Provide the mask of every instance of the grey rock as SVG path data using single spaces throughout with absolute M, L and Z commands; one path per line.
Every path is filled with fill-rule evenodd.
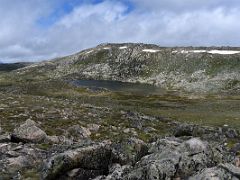
M 9 149 L 9 144 L 5 143 L 0 143 L 0 153 L 4 153 L 8 151 Z
M 128 139 L 117 143 L 113 143 L 111 147 L 112 147 L 113 158 L 113 162 L 115 163 L 119 163 L 123 165 L 126 164 L 130 164 L 135 162 L 142 158 L 143 156 L 147 154 L 148 148 L 147 144 L 141 140 L 136 138 L 130 138 Z
M 95 124 L 88 124 L 87 127 L 89 130 L 89 131 L 93 132 L 97 132 L 99 130 L 100 126 L 101 125 Z
M 185 125 L 180 125 L 182 126 L 177 126 L 174 130 L 173 134 L 175 137 L 188 136 L 193 136 L 193 131 L 194 127 L 193 126 Z
M 110 167 L 109 172 L 110 173 L 106 176 L 99 176 L 93 179 L 94 180 L 123 180 L 124 173 L 125 175 L 129 170 L 130 172 L 131 166 L 128 165 L 122 166 L 119 164 L 114 164 Z
M 11 134 L 11 141 L 16 142 L 29 142 L 38 143 L 46 141 L 47 135 L 44 131 L 37 127 L 36 123 L 33 121 L 28 119 L 24 124 L 20 125 L 21 126 L 15 129 L 14 130 L 13 134 Z
M 235 166 L 231 164 L 225 163 L 227 164 L 221 164 L 217 167 L 219 167 L 226 170 L 232 174 L 232 175 L 238 177 L 236 178 L 240 178 L 240 168 Z
M 71 139 L 67 138 L 64 136 L 47 136 L 46 141 L 47 142 L 51 144 L 59 144 L 72 145 L 73 143 L 73 141 Z
M 1 135 L 0 136 L 0 143 L 10 142 L 11 140 L 11 138 L 9 134 L 3 134 Z
M 156 143 L 152 143 L 152 146 L 149 150 L 149 155 L 145 156 L 135 165 L 133 169 L 126 177 L 128 179 L 144 179 L 148 180 L 163 179 L 182 178 L 186 178 L 206 168 L 211 167 L 217 164 L 222 162 L 221 158 L 217 159 L 215 156 L 215 151 L 220 151 L 211 146 L 206 142 L 202 141 L 197 138 L 193 138 L 186 141 L 181 140 L 176 138 L 167 138 L 165 139 L 159 139 Z M 221 162 L 216 162 L 218 159 Z
M 239 132 L 238 131 L 234 129 L 229 128 L 223 133 L 225 134 L 227 138 L 235 138 L 239 137 Z
M 230 128 L 226 127 L 222 128 L 221 127 L 217 128 L 218 127 L 201 126 L 193 124 L 183 124 L 178 122 L 174 122 L 175 128 L 173 128 L 173 135 L 176 137 L 201 137 L 201 138 L 206 140 L 217 141 L 221 142 L 226 140 L 228 138 L 239 138 L 239 133 L 237 130 Z
M 67 129 L 66 136 L 69 138 L 73 138 L 75 142 L 76 141 L 80 141 L 78 140 L 89 138 L 91 134 L 91 131 L 87 128 L 77 125 L 73 125 L 75 126 L 72 126 Z
M 149 150 L 149 153 L 160 153 L 164 151 L 165 149 L 172 150 L 172 151 L 176 149 L 182 142 L 183 144 L 183 140 L 173 137 L 165 137 L 167 138 L 159 139 L 157 141 L 152 143 Z
M 152 154 L 148 156 L 143 157 L 139 163 L 138 162 L 134 170 L 126 177 L 131 180 L 135 179 L 142 180 L 140 179 L 152 180 L 157 179 L 172 178 L 176 174 L 177 170 L 176 168 L 181 158 L 181 154 L 175 151 L 176 152 L 165 152 L 158 154 Z
M 19 156 L 17 157 L 9 158 L 8 161 L 9 165 L 8 166 L 9 169 L 11 169 L 11 171 L 16 171 L 23 168 L 28 167 L 32 165 L 31 163 L 32 161 L 26 156 Z
M 74 169 L 68 172 L 64 175 L 59 178 L 59 179 L 64 180 L 74 180 L 78 179 L 81 180 L 86 180 L 94 178 L 100 175 L 105 173 L 104 170 L 91 170 L 79 168 L 75 169 Z
M 225 179 L 238 180 L 240 177 L 240 168 L 235 166 L 231 164 L 220 164 L 220 165 L 215 167 L 209 168 L 207 168 L 198 173 L 188 179 L 191 180 L 206 180 L 213 179 L 220 180 Z
M 40 166 L 40 165 L 43 160 L 43 154 L 37 148 L 31 147 L 35 145 L 26 145 L 28 144 L 21 145 L 14 143 L 8 143 L 4 144 L 1 144 L 0 151 L 1 156 L 0 157 L 0 164 L 1 172 L 3 172 L 3 174 L 0 173 L 0 177 L 7 175 L 6 179 L 11 179 L 16 176 L 20 172 L 24 172 L 28 170 L 29 169 L 33 169 L 37 170 L 38 166 Z
M 55 179 L 60 176 L 63 175 L 69 171 L 74 169 L 79 168 L 87 170 L 96 170 L 106 172 L 108 171 L 108 167 L 111 162 L 111 157 L 112 155 L 109 143 L 99 143 L 101 144 L 97 144 L 81 148 L 70 150 L 63 153 L 58 154 L 52 157 L 46 162 L 43 170 L 42 177 L 45 179 Z

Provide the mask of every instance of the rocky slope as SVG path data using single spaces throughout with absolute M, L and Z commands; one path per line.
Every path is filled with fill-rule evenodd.
M 116 80 L 120 81 L 149 83 L 169 89 L 180 89 L 188 91 L 214 92 L 225 91 L 239 91 L 240 87 L 240 48 L 218 47 L 200 47 L 196 48 L 190 47 L 183 48 L 179 47 L 171 48 L 160 47 L 156 45 L 140 44 L 103 44 L 94 48 L 88 49 L 73 55 L 44 62 L 31 65 L 16 72 L 24 79 L 51 79 L 55 78 L 78 79 Z
M 214 178 L 217 179 L 240 179 L 240 161 L 236 154 L 239 150 L 239 144 L 230 150 L 226 147 L 225 139 L 231 137 L 239 140 L 239 133 L 231 129 L 213 128 L 188 125 L 181 125 L 173 126 L 173 133 L 167 137 L 158 137 L 147 143 L 135 137 L 130 138 L 125 142 L 114 142 L 107 140 L 100 142 L 94 142 L 89 138 L 90 130 L 82 127 L 76 126 L 66 131 L 70 134 L 73 130 L 78 133 L 71 134 L 71 138 L 56 136 L 49 136 L 44 131 L 39 128 L 39 124 L 31 120 L 27 120 L 24 124 L 14 129 L 14 132 L 8 134 L 0 132 L 0 166 L 1 170 L 0 175 L 0 179 L 50 179 L 64 179 L 68 180 L 75 179 L 85 180 L 89 179 L 100 180 L 134 180 L 179 179 L 194 179 L 205 180 Z M 40 143 L 46 143 L 47 149 L 42 147 Z M 72 137 L 76 138 L 74 141 Z

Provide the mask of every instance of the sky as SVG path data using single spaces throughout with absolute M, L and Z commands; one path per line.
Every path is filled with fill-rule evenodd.
M 114 43 L 133 42 L 150 43 L 162 46 L 240 46 L 240 0 L 0 0 L 0 62 L 34 61 L 38 61 L 50 59 L 75 53 L 87 48 L 93 47 L 102 43 Z

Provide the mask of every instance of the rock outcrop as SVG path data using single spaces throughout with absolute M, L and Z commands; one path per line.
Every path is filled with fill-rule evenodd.
M 197 138 L 193 138 L 186 141 L 174 138 L 168 138 L 166 139 L 160 139 L 152 145 L 149 151 L 149 155 L 143 157 L 136 165 L 132 171 L 128 176 L 127 174 L 127 179 L 146 179 L 146 180 L 179 178 L 183 179 L 188 177 L 195 173 L 200 171 L 206 168 L 215 166 L 218 163 L 225 162 L 222 155 L 217 148 L 213 147 L 209 144 Z
M 58 179 L 71 180 L 75 179 L 114 180 L 147 180 L 182 179 L 209 179 L 213 178 L 220 179 L 236 179 L 240 178 L 240 161 L 237 156 L 237 152 L 234 153 L 232 149 L 228 149 L 223 143 L 227 138 L 232 137 L 239 139 L 238 131 L 231 129 L 224 129 L 196 126 L 183 124 L 181 132 L 178 126 L 173 126 L 173 136 L 163 137 L 157 137 L 148 143 L 141 140 L 135 137 L 124 139 L 118 142 L 105 141 L 97 142 L 90 140 L 90 131 L 86 128 L 76 125 L 68 128 L 66 133 L 70 133 L 75 137 L 74 141 L 61 140 L 61 136 L 48 136 L 44 131 L 39 128 L 35 122 L 31 120 L 27 120 L 26 122 L 15 129 L 10 138 L 3 134 L 0 143 L 0 166 L 1 170 L 0 175 L 1 178 L 9 179 L 13 178 L 18 179 L 29 177 L 29 173 L 35 179 Z M 213 137 L 219 135 L 219 139 L 210 138 L 211 133 Z M 94 125 L 92 131 L 96 131 L 97 127 Z
M 227 179 L 236 180 L 240 178 L 240 168 L 235 166 L 231 164 L 221 164 L 217 166 L 212 168 L 207 168 L 193 176 L 188 179 L 191 180 L 203 180 L 214 179 L 218 180 Z

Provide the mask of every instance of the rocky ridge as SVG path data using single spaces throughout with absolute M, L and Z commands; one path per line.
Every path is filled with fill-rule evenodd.
M 114 80 L 128 82 L 138 82 L 151 84 L 169 89 L 177 89 L 187 91 L 209 92 L 230 91 L 239 91 L 240 83 L 240 49 L 227 47 L 174 47 L 170 48 L 164 47 L 160 47 L 156 45 L 127 43 L 125 44 L 102 44 L 94 48 L 88 49 L 76 54 L 69 56 L 39 63 L 28 66 L 24 68 L 15 71 L 23 79 L 29 78 L 38 79 L 56 79 L 61 78 L 68 79 L 83 79 L 106 80 Z

